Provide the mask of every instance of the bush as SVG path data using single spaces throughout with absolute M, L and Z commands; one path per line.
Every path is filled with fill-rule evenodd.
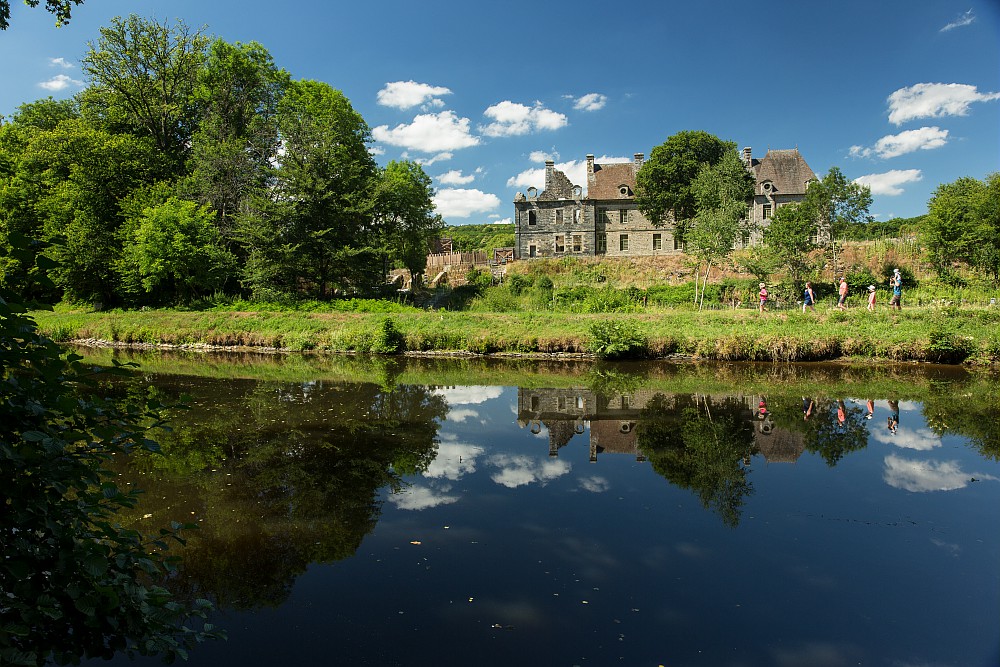
M 646 336 L 635 322 L 628 320 L 601 320 L 591 325 L 588 346 L 589 351 L 598 357 L 604 359 L 638 358 L 648 355 L 648 341 Z
M 390 318 L 384 318 L 380 323 L 378 327 L 368 340 L 368 351 L 374 354 L 397 354 L 405 349 L 405 337 L 396 327 L 394 321 Z

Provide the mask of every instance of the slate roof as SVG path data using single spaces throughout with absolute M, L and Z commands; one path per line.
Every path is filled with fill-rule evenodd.
M 797 149 L 769 150 L 765 156 L 760 161 L 754 160 L 752 166 L 757 181 L 756 194 L 797 195 L 804 195 L 808 183 L 817 178 Z M 771 182 L 772 189 L 769 194 L 763 187 L 764 182 Z
M 610 200 L 634 197 L 636 185 L 636 172 L 634 162 L 621 163 L 594 164 L 594 180 L 588 184 L 588 199 Z M 629 195 L 623 197 L 619 192 L 619 188 L 622 184 L 629 188 Z

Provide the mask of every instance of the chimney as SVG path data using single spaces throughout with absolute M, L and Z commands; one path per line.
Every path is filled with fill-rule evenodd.
M 743 159 L 745 166 L 749 168 L 752 166 L 751 147 L 744 147 L 743 150 Z
M 591 189 L 595 181 L 595 175 L 594 154 L 586 154 L 586 164 L 587 186 L 588 191 Z
M 644 160 L 644 153 L 634 153 L 634 165 L 636 173 L 643 166 Z
M 554 167 L 554 160 L 550 159 L 545 161 L 545 190 L 551 192 L 553 187 Z

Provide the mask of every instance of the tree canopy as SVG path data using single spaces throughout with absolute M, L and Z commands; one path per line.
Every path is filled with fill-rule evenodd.
M 45 9 L 56 17 L 56 26 L 61 26 L 69 23 L 71 18 L 72 8 L 76 5 L 82 4 L 84 0 L 45 0 Z M 0 0 L 0 30 L 5 30 L 9 28 L 10 12 L 10 0 Z M 40 0 L 24 0 L 25 4 L 31 7 L 36 7 L 40 4 Z
M 954 264 L 963 264 L 974 270 L 980 271 L 996 280 L 1000 279 L 1000 173 L 993 173 L 982 181 L 968 177 L 937 187 L 929 203 L 928 213 L 921 227 L 921 236 L 928 249 L 931 260 L 940 275 L 950 278 Z

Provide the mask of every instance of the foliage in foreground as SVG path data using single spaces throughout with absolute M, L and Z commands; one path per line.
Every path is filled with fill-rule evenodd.
M 53 342 L 39 335 L 20 300 L 7 290 L 0 290 L 0 486 L 4 495 L 0 524 L 0 589 L 4 594 L 0 608 L 0 665 L 32 665 L 76 663 L 90 657 L 110 658 L 116 653 L 186 657 L 186 650 L 199 641 L 222 635 L 206 622 L 196 631 L 192 620 L 204 619 L 211 603 L 198 599 L 188 606 L 174 599 L 161 583 L 175 566 L 164 552 L 170 540 L 181 541 L 178 524 L 151 539 L 115 523 L 116 512 L 136 505 L 136 492 L 123 493 L 103 470 L 114 457 L 135 450 L 157 451 L 156 443 L 147 438 L 147 430 L 163 425 L 159 418 L 160 405 L 153 401 L 122 406 L 93 397 L 94 378 L 75 355 L 64 356 Z

